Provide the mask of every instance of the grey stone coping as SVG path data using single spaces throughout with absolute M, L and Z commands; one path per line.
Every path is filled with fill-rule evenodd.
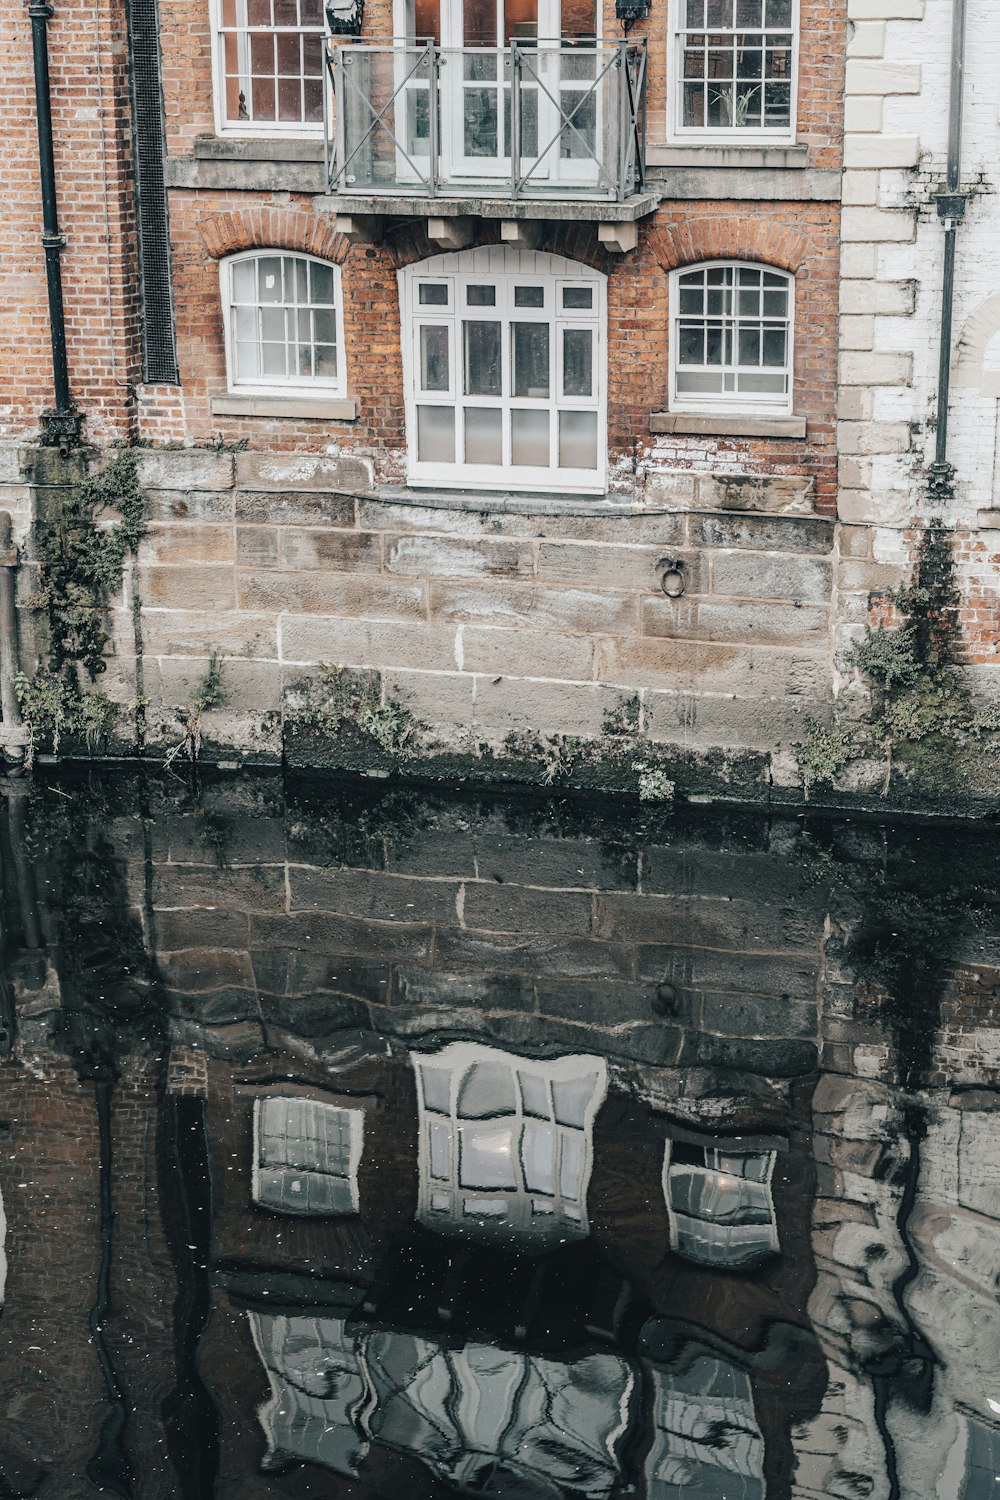
M 700 200 L 737 201 L 809 201 L 840 202 L 842 189 L 841 172 L 835 169 L 807 169 L 784 167 L 724 166 L 699 164 L 696 159 L 669 165 L 650 164 L 646 186 L 658 188 L 661 200 L 672 201 Z
M 193 147 L 194 158 L 210 160 L 273 162 L 303 162 L 322 163 L 324 159 L 324 147 L 322 137 L 269 137 L 203 136 L 195 139 Z
M 532 220 L 606 222 L 634 222 L 656 210 L 662 194 L 656 191 L 633 195 L 621 203 L 604 199 L 564 198 L 511 199 L 496 195 L 495 186 L 490 196 L 477 196 L 473 190 L 466 195 L 451 194 L 439 197 L 419 196 L 396 192 L 357 194 L 327 193 L 314 198 L 313 205 L 318 212 L 366 217 L 425 217 L 442 218 L 470 216 L 496 220 Z
M 322 191 L 325 171 L 322 161 L 302 160 L 214 159 L 195 156 L 167 157 L 164 163 L 164 179 L 167 187 L 262 192 L 298 192 L 312 194 Z
M 323 397 L 304 393 L 291 396 L 246 393 L 228 394 L 211 396 L 211 412 L 217 415 L 238 415 L 254 417 L 282 417 L 354 421 L 357 416 L 357 402 L 351 398 Z
M 639 515 L 674 514 L 678 507 L 665 504 L 648 504 L 606 494 L 589 497 L 581 495 L 543 495 L 539 494 L 425 490 L 393 486 L 380 486 L 376 498 L 395 505 L 469 512 L 536 515 L 586 516 L 596 518 L 634 517 Z
M 653 412 L 650 417 L 650 431 L 655 434 L 680 434 L 695 435 L 805 438 L 807 430 L 806 418 L 797 416 L 770 417 L 742 415 L 738 413 L 701 414 L 665 412 Z

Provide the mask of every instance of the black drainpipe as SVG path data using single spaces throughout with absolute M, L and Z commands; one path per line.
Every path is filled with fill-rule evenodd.
M 57 205 L 49 71 L 47 24 L 54 12 L 47 0 L 31 0 L 27 10 L 31 20 L 43 222 L 42 242 L 45 254 L 55 402 L 54 408 L 42 414 L 42 424 L 45 441 L 63 447 L 72 445 L 79 439 L 80 417 L 73 407 L 69 383 L 61 270 L 61 250 L 66 240 L 59 232 Z
M 940 339 L 935 460 L 928 472 L 928 489 L 932 498 L 945 500 L 953 497 L 955 469 L 948 459 L 948 412 L 949 408 L 955 264 L 957 231 L 966 213 L 967 197 L 960 189 L 967 0 L 953 0 L 947 171 L 946 190 L 936 198 L 937 211 L 945 232 L 941 326 Z

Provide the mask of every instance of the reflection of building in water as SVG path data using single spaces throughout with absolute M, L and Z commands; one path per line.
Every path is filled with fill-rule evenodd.
M 717 1358 L 701 1355 L 680 1372 L 652 1371 L 654 1439 L 646 1465 L 647 1500 L 745 1500 L 764 1500 L 764 1444 L 754 1411 L 751 1381 L 745 1372 Z
M 255 1100 L 255 1155 L 253 1189 L 254 1201 L 276 1212 L 309 1215 L 347 1214 L 358 1211 L 357 1172 L 362 1150 L 364 1114 L 359 1110 L 292 1097 L 270 1096 Z
M 664 1153 L 663 1186 L 669 1213 L 671 1247 L 689 1261 L 733 1269 L 754 1267 L 779 1249 L 771 1182 L 776 1152 L 740 1149 L 742 1142 L 695 1143 L 694 1139 L 668 1139 Z
M 261 1466 L 267 1471 L 279 1471 L 293 1461 L 314 1462 L 345 1476 L 355 1476 L 368 1446 L 360 1435 L 360 1422 L 367 1386 L 361 1368 L 358 1336 L 345 1330 L 344 1319 L 331 1317 L 268 1315 L 252 1312 L 248 1314 L 257 1351 L 268 1373 L 273 1395 L 257 1412 L 269 1445 Z
M 546 1061 L 525 1059 L 476 1044 L 455 1043 L 434 1054 L 411 1054 L 418 1082 L 420 1194 L 418 1216 L 429 1227 L 441 1233 L 509 1240 L 525 1248 L 587 1236 L 586 1194 L 591 1172 L 593 1120 L 607 1090 L 607 1063 L 595 1056 L 572 1056 Z

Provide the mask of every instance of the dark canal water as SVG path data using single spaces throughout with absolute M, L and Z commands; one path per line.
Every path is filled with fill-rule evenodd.
M 543 801 L 236 777 L 193 788 L 179 778 L 43 773 L 0 791 L 0 1499 L 273 1500 L 433 1500 L 458 1494 L 520 1500 L 1000 1500 L 1000 842 L 994 828 L 911 825 L 553 799 Z

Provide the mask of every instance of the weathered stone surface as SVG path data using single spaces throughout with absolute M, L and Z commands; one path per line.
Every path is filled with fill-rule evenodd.
M 702 1026 L 706 1031 L 735 1037 L 753 1037 L 816 1038 L 818 1021 L 815 1007 L 765 997 L 706 994 L 703 999 Z
M 455 667 L 455 636 L 450 627 L 419 622 L 404 624 L 377 620 L 292 617 L 283 620 L 281 631 L 282 653 L 285 660 L 310 663 L 327 662 L 353 667 L 405 667 L 446 671 Z
M 511 541 L 479 540 L 421 535 L 407 536 L 387 536 L 385 540 L 384 567 L 390 573 L 455 577 L 530 577 L 533 572 L 533 555 L 531 545 Z
M 234 459 L 232 454 L 202 449 L 159 449 L 140 451 L 137 455 L 137 473 L 141 484 L 155 489 L 224 491 L 232 487 L 234 478 Z
M 355 524 L 355 502 L 353 498 L 340 495 L 306 491 L 263 491 L 238 489 L 233 497 L 236 521 L 251 524 L 315 526 L 324 523 L 349 528 Z
M 443 929 L 438 932 L 435 952 L 437 961 L 448 967 L 468 967 L 492 971 L 501 965 L 504 972 L 589 977 L 631 978 L 632 952 L 627 945 L 570 936 L 531 936 L 523 938 L 512 935 L 485 935 L 458 929 Z
M 407 922 L 443 920 L 450 923 L 456 921 L 456 902 L 460 887 L 458 883 L 435 880 L 419 880 L 378 872 L 307 869 L 292 866 L 288 872 L 290 911 L 317 910 L 387 921 L 396 919 Z
M 811 508 L 814 483 L 811 477 L 799 476 L 749 474 L 735 475 L 713 475 L 703 474 L 697 478 L 697 504 L 699 509 L 744 512 L 756 512 L 776 514 L 791 513 L 807 513 Z
M 773 1078 L 791 1078 L 805 1076 L 814 1071 L 817 1065 L 817 1049 L 814 1043 L 798 1040 L 727 1038 L 703 1034 L 686 1034 L 680 1058 L 681 1065 L 722 1068 Z
M 358 955 L 369 958 L 374 954 L 385 960 L 428 958 L 431 950 L 432 929 L 425 924 L 398 922 L 379 922 L 330 913 L 294 913 L 289 915 L 271 916 L 250 915 L 250 946 L 255 949 L 267 947 L 301 949 L 320 954 Z
M 284 911 L 285 906 L 285 876 L 281 866 L 253 866 L 232 867 L 226 870 L 224 884 L 216 865 L 180 865 L 158 868 L 154 882 L 153 900 L 156 908 L 176 909 L 226 906 L 234 912 L 238 921 L 244 913 Z
M 835 537 L 835 525 L 832 521 L 814 517 L 794 516 L 780 517 L 706 515 L 697 520 L 693 539 L 707 546 L 744 549 L 761 552 L 829 554 L 832 550 Z
M 237 575 L 240 608 L 251 611 L 267 611 L 354 616 L 370 613 L 375 619 L 423 618 L 425 590 L 422 584 L 370 575 L 247 569 L 240 568 Z
M 668 549 L 572 543 L 552 543 L 540 544 L 538 556 L 538 575 L 540 579 L 587 587 L 592 586 L 596 578 L 609 588 L 645 593 L 659 591 L 660 581 L 659 564 L 666 554 L 672 561 L 680 557 L 684 561 L 687 587 L 693 593 L 708 585 L 700 554 Z
M 775 647 L 748 647 L 648 638 L 636 640 L 621 638 L 598 642 L 596 671 L 599 679 L 628 690 L 643 687 L 702 694 L 710 693 L 819 696 L 823 688 L 823 657 Z
M 160 566 L 142 567 L 139 572 L 139 587 L 141 598 L 145 604 L 184 610 L 233 610 L 236 605 L 236 575 L 233 565 L 186 565 Z
M 816 919 L 791 901 L 775 909 L 748 899 L 713 900 L 679 897 L 646 897 L 637 895 L 601 893 L 594 897 L 594 936 L 612 941 L 720 949 L 756 951 L 807 951 L 816 938 Z
M 725 595 L 819 603 L 829 601 L 831 584 L 831 564 L 810 558 L 723 552 L 712 554 L 712 593 Z
M 358 532 L 324 529 L 282 528 L 279 532 L 279 565 L 286 568 L 301 569 L 329 569 L 333 571 L 345 571 L 378 572 L 381 565 L 381 542 L 378 535 L 368 532 Z
M 753 644 L 810 645 L 825 641 L 829 631 L 829 612 L 825 608 L 747 601 L 721 602 L 711 598 L 684 598 L 676 600 L 652 597 L 642 600 L 642 634 L 656 637 Z
M 146 488 L 146 516 L 151 523 L 169 522 L 231 523 L 234 517 L 235 499 L 233 489 L 218 491 L 196 489 L 184 490 Z
M 475 725 L 505 734 L 514 733 L 531 736 L 596 736 L 601 732 L 606 717 L 617 705 L 619 695 L 600 685 L 549 683 L 506 677 L 495 679 L 483 676 L 476 678 L 475 699 L 473 709 Z
M 211 525 L 194 522 L 152 526 L 139 548 L 139 561 L 145 564 L 199 564 L 232 562 L 235 557 L 235 534 L 232 525 Z
M 246 490 L 271 490 L 297 492 L 324 491 L 353 495 L 371 493 L 373 485 L 370 461 L 347 456 L 327 457 L 302 453 L 297 454 L 246 452 L 236 455 L 236 481 L 238 488 Z
M 429 615 L 459 623 L 489 624 L 499 626 L 522 625 L 575 633 L 638 634 L 638 596 L 594 589 L 552 587 L 530 582 L 484 580 L 472 584 L 455 581 L 430 580 L 428 587 Z
M 487 973 L 467 974 L 438 971 L 407 964 L 394 966 L 391 998 L 394 1005 L 470 1006 L 487 1010 L 509 1010 L 534 1013 L 534 990 L 531 981 L 520 975 Z
M 594 645 L 592 640 L 584 637 L 541 633 L 531 629 L 509 630 L 464 628 L 455 649 L 465 671 L 492 674 L 501 673 L 527 678 L 551 678 L 589 682 L 593 676 Z
M 592 899 L 588 893 L 531 889 L 492 882 L 475 882 L 465 886 L 462 916 L 465 927 L 493 932 L 509 932 L 551 934 L 559 933 L 590 934 L 591 928 Z

